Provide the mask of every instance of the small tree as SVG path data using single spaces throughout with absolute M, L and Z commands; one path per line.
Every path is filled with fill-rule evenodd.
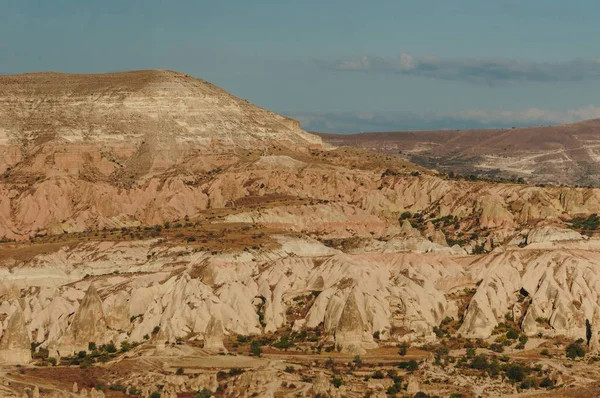
M 255 356 L 259 357 L 262 355 L 262 351 L 261 349 L 258 341 L 254 341 L 251 343 L 249 355 L 251 356 Z
M 180 367 L 180 368 L 177 369 L 176 372 L 177 375 L 183 375 L 184 373 L 184 369 Z
M 409 345 L 405 342 L 404 342 L 400 345 L 399 354 L 401 356 L 405 356 L 407 353 L 407 349 L 408 351 Z

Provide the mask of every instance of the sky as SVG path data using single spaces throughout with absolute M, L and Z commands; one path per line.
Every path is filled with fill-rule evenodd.
M 40 71 L 57 71 L 75 73 L 97 73 L 141 69 L 171 69 L 202 78 L 258 105 L 299 120 L 304 130 L 343 133 L 370 131 L 485 128 L 559 124 L 600 117 L 600 23 L 600 2 L 596 0 L 371 0 L 188 0 L 36 0 L 0 0 L 0 75 Z

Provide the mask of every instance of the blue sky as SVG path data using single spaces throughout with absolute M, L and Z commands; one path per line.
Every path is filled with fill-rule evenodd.
M 348 132 L 417 129 L 501 127 L 572 122 L 600 116 L 600 25 L 596 22 L 600 11 L 600 2 L 591 0 L 417 0 L 413 1 L 299 0 L 222 0 L 218 1 L 110 0 L 3 0 L 0 4 L 0 74 L 50 70 L 83 73 L 157 68 L 178 70 L 209 81 L 256 104 L 299 119 L 304 129 L 337 132 Z

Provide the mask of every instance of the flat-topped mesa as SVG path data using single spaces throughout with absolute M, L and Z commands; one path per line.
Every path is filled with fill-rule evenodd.
M 7 327 L 4 331 L 0 340 L 0 363 L 8 363 L 23 364 L 31 362 L 31 342 L 27 330 L 24 315 L 18 303 L 17 308 L 10 318 Z
M 92 167 L 102 174 L 110 174 L 121 167 L 126 167 L 129 174 L 165 169 L 199 150 L 208 150 L 212 153 L 226 151 L 234 148 L 257 149 L 278 145 L 292 148 L 322 145 L 320 137 L 301 131 L 298 122 L 266 110 L 234 96 L 214 85 L 186 74 L 165 70 L 148 70 L 105 74 L 34 73 L 19 75 L 0 76 L 0 150 L 8 155 L 0 160 L 0 172 L 5 172 L 10 167 L 24 162 L 29 163 L 26 171 L 33 172 L 32 157 L 41 157 L 52 162 L 44 164 L 52 174 L 77 174 Z
M 89 343 L 92 342 L 99 344 L 104 344 L 106 339 L 107 327 L 101 300 L 93 283 L 89 287 L 79 307 L 76 312 L 70 325 L 66 333 L 59 343 L 58 350 L 61 356 L 67 355 L 81 351 L 87 351 Z

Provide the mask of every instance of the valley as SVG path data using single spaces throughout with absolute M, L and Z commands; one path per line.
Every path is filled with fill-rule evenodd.
M 600 189 L 547 183 L 572 178 L 541 161 L 580 152 L 574 139 L 592 141 L 593 121 L 552 133 L 564 145 L 520 146 L 529 153 L 491 156 L 512 138 L 486 132 L 480 146 L 489 152 L 475 153 L 460 143 L 475 139 L 469 135 L 448 140 L 463 152 L 450 152 L 442 132 L 406 135 L 399 144 L 396 136 L 331 137 L 303 132 L 297 122 L 257 107 L 202 80 L 174 71 L 139 71 L 101 75 L 33 74 L 0 76 L 0 396 L 13 397 L 359 397 L 570 397 L 594 393 L 600 388 L 600 218 Z M 488 167 L 507 173 L 503 182 L 452 176 L 430 168 L 433 156 L 459 163 L 466 155 L 486 159 Z M 579 171 L 579 161 L 563 165 L 571 174 Z M 416 165 L 406 154 L 430 159 Z M 513 170 L 527 181 L 510 180 Z M 470 174 L 472 165 L 456 171 Z

